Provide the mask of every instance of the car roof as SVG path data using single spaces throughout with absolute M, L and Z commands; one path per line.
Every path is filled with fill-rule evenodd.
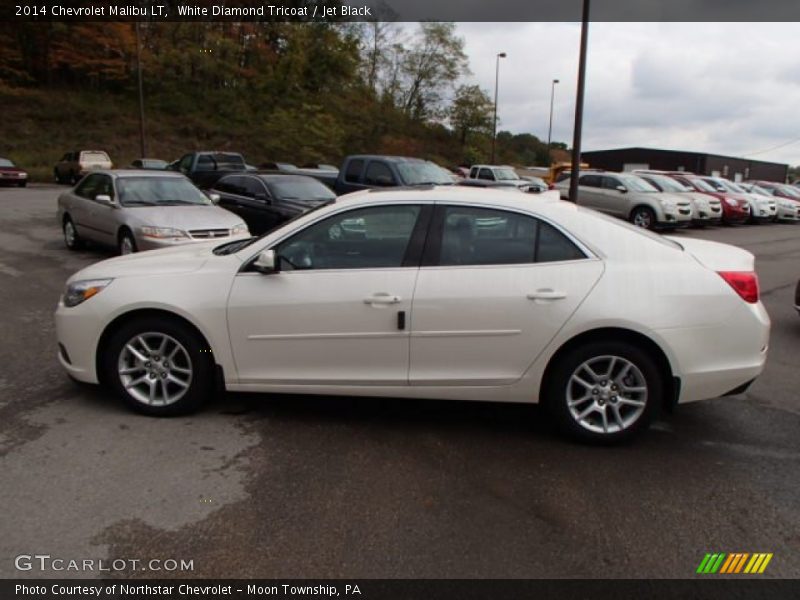
M 244 171 L 229 174 L 219 179 L 221 180 L 237 176 L 246 176 L 257 177 L 268 182 L 293 181 L 303 181 L 312 180 L 324 185 L 324 184 L 317 179 L 308 175 L 289 173 L 281 173 L 257 171 Z
M 149 171 L 138 169 L 117 169 L 113 170 L 103 169 L 101 170 L 92 170 L 89 174 L 94 174 L 96 173 L 105 174 L 115 178 L 135 177 L 139 178 L 143 177 L 164 178 L 179 178 L 188 179 L 181 173 L 170 171 Z
M 353 155 L 349 157 L 352 160 L 366 160 L 371 159 L 384 160 L 390 162 L 417 162 L 421 163 L 426 162 L 430 162 L 425 159 L 414 157 L 408 157 L 392 155 L 377 155 L 365 154 L 363 155 Z
M 563 205 L 574 208 L 573 204 L 560 201 L 555 192 L 549 192 L 552 196 L 521 194 L 510 194 L 502 189 L 494 187 L 477 187 L 454 185 L 402 187 L 363 190 L 341 196 L 336 200 L 336 205 L 344 205 L 365 203 L 378 198 L 382 201 L 414 202 L 418 201 L 461 204 L 480 204 L 491 207 L 515 209 L 524 208 L 539 212 L 547 205 Z

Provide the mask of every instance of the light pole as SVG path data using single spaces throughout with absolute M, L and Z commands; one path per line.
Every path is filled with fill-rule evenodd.
M 496 55 L 496 79 L 495 83 L 494 106 L 493 128 L 493 132 L 491 154 L 491 159 L 490 161 L 493 165 L 495 161 L 495 152 L 497 128 L 497 108 L 498 94 L 499 72 L 499 62 L 500 58 L 504 58 L 507 56 L 505 52 L 502 52 Z
M 577 204 L 578 182 L 580 166 L 582 124 L 585 84 L 586 54 L 588 39 L 589 16 L 590 0 L 583 0 L 582 13 L 582 21 L 577 88 L 575 116 L 573 139 L 572 160 L 569 193 L 569 200 Z
M 550 107 L 549 122 L 547 143 L 548 157 L 548 167 L 552 164 L 551 149 L 551 144 L 552 126 L 553 118 L 554 96 L 554 91 L 555 85 L 559 83 L 559 79 L 552 79 L 551 92 Z
M 137 69 L 138 88 L 139 108 L 140 149 L 141 154 L 141 158 L 147 158 L 145 138 L 145 124 L 144 105 L 143 86 L 142 73 L 140 31 L 140 25 L 138 19 L 135 23 L 136 43 Z

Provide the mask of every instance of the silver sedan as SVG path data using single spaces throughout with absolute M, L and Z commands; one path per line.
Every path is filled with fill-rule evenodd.
M 249 236 L 248 228 L 239 216 L 217 206 L 184 176 L 176 173 L 134 170 L 93 172 L 82 179 L 77 186 L 61 195 L 58 200 L 58 217 L 62 227 L 66 246 L 70 249 L 79 249 L 86 240 L 116 248 L 120 254 L 127 254 L 141 250 L 163 248 L 188 243 L 212 240 L 225 241 Z

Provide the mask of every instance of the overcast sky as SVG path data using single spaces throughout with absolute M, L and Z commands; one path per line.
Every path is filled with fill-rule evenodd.
M 589 34 L 583 149 L 590 150 L 635 146 L 688 150 L 747 157 L 800 165 L 800 37 L 795 23 L 591 23 Z M 460 23 L 457 30 L 464 39 L 473 74 L 467 81 L 480 84 L 491 96 L 494 92 L 495 54 L 506 51 L 507 58 L 501 59 L 498 107 L 499 127 L 516 133 L 530 132 L 546 141 L 552 79 L 560 79 L 555 92 L 553 140 L 572 144 L 580 23 Z

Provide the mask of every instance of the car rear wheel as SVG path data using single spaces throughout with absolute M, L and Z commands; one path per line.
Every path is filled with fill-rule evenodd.
M 65 245 L 70 250 L 79 250 L 84 246 L 83 241 L 78 234 L 74 224 L 70 217 L 65 217 L 62 227 Z
M 627 342 L 594 342 L 575 349 L 562 358 L 552 372 L 545 402 L 562 430 L 569 435 L 582 441 L 597 443 L 616 443 L 630 438 L 646 427 L 661 404 L 663 396 L 663 378 L 656 364 L 647 353 Z
M 157 416 L 166 416 L 184 414 L 195 411 L 210 398 L 214 389 L 213 381 L 214 365 L 213 358 L 201 336 L 185 323 L 164 317 L 146 317 L 128 323 L 113 334 L 103 352 L 101 371 L 104 380 L 129 407 L 141 413 Z
M 642 206 L 640 207 L 636 207 L 632 212 L 630 216 L 630 222 L 639 227 L 652 230 L 656 224 L 656 216 L 653 210 L 648 207 Z
M 119 234 L 118 245 L 118 253 L 121 255 L 125 255 L 134 253 L 138 251 L 136 243 L 132 233 L 128 230 L 124 230 Z

